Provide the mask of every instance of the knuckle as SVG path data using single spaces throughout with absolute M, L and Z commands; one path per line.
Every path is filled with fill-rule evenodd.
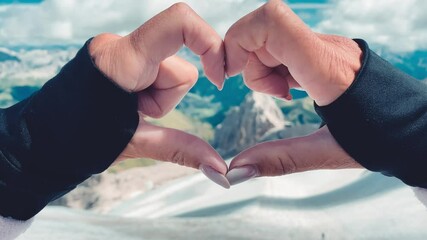
M 279 169 L 282 175 L 290 174 L 298 172 L 298 168 L 296 163 L 291 155 L 287 153 L 284 153 L 284 157 L 282 156 L 278 156 L 277 158 L 277 162 L 279 166 Z
M 193 13 L 193 11 L 191 7 L 187 4 L 183 2 L 179 2 L 174 4 L 168 9 L 171 11 L 171 12 L 180 16 L 187 16 Z
M 139 51 L 141 50 L 141 46 L 140 41 L 141 35 L 140 31 L 136 31 L 134 32 L 129 36 L 129 40 L 130 44 L 134 50 Z
M 134 52 L 143 56 L 144 58 L 142 59 L 148 59 L 150 58 L 146 58 L 146 55 L 144 46 L 143 41 L 144 43 L 144 29 L 143 27 L 133 32 L 129 36 L 128 41 L 130 46 L 133 50 Z
M 101 44 L 105 44 L 116 41 L 117 40 L 121 39 L 121 36 L 117 35 L 118 34 L 106 33 L 102 33 L 98 35 L 92 40 L 92 44 L 94 42 L 99 42 Z
M 173 152 L 172 153 L 170 159 L 171 162 L 179 165 L 186 166 L 186 159 L 184 153 L 178 150 L 177 150 Z
M 232 46 L 234 47 L 239 38 L 242 36 L 242 29 L 244 29 L 244 24 L 240 19 L 239 21 L 235 23 L 230 27 L 226 33 L 224 38 L 224 42 L 225 46 Z
M 237 23 L 236 23 L 232 25 L 227 31 L 224 38 L 224 42 L 228 42 L 236 36 L 238 31 L 237 31 L 239 27 Z
M 272 0 L 274 1 L 270 1 L 262 7 L 260 13 L 259 11 L 260 17 L 269 22 L 274 21 L 272 22 L 276 21 L 284 15 L 286 14 L 286 9 L 285 5 L 282 1 L 278 1 Z
M 204 153 L 200 147 L 203 140 L 193 137 L 195 136 L 189 135 L 182 135 L 177 132 L 177 135 L 174 137 L 183 143 L 180 144 L 185 147 L 178 148 L 169 153 L 169 161 L 176 164 L 183 166 L 195 168 L 198 168 L 198 161 L 195 161 L 194 156 L 199 156 L 203 154 L 196 154 L 200 151 Z M 188 150 L 190 150 L 193 152 L 188 152 Z

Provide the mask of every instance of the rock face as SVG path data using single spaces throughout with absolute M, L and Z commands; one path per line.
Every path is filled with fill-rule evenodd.
M 232 108 L 227 114 L 223 122 L 216 127 L 215 132 L 215 137 L 212 144 L 215 149 L 225 158 L 230 157 L 251 146 L 263 139 L 265 134 L 274 130 L 282 129 L 290 124 L 285 121 L 284 115 L 273 99 L 271 97 L 258 93 L 250 92 L 239 107 Z

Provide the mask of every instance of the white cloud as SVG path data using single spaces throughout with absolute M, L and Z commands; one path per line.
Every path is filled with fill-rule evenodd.
M 340 34 L 351 37 L 365 38 L 368 42 L 384 46 L 395 52 L 410 52 L 419 49 L 427 49 L 427 16 L 426 12 L 427 6 L 427 1 L 423 0 L 356 0 L 333 0 L 332 7 L 325 10 L 323 20 L 317 25 L 317 30 L 321 32 Z
M 37 44 L 73 42 L 80 43 L 92 36 L 102 32 L 112 32 L 122 34 L 128 33 L 153 16 L 178 1 L 169 0 L 50 0 L 46 0 L 42 3 L 35 5 L 15 5 L 3 6 L 0 12 L 0 44 Z M 207 1 L 193 0 L 185 0 L 191 7 L 214 27 L 219 33 L 224 34 L 231 24 L 242 16 L 266 2 L 261 0 L 211 0 Z
M 34 45 L 72 43 L 81 43 L 90 37 L 102 32 L 112 32 L 122 34 L 128 33 L 159 12 L 178 1 L 174 0 L 46 0 L 40 4 L 32 5 L 0 5 L 0 45 L 8 45 L 27 44 Z M 310 20 L 311 12 L 303 11 L 313 9 L 323 12 L 321 19 L 315 30 L 330 33 L 335 33 L 352 37 L 361 37 L 374 44 L 387 47 L 396 52 L 408 52 L 417 49 L 427 49 L 427 14 L 424 13 L 427 8 L 427 1 L 423 0 L 332 0 L 326 4 L 291 4 L 292 8 L 296 10 L 313 25 L 318 19 Z M 222 36 L 231 25 L 239 18 L 263 4 L 266 0 L 184 0 L 215 28 Z

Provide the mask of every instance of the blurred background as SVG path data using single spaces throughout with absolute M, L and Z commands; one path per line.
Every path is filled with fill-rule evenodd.
M 258 179 L 226 191 L 209 182 L 195 170 L 146 159 L 137 159 L 123 162 L 110 168 L 107 172 L 93 177 L 71 193 L 55 202 L 37 217 L 32 227 L 21 239 L 238 239 L 427 239 L 427 211 L 415 198 L 411 190 L 395 179 L 359 170 L 333 171 L 317 171 L 270 179 Z M 161 0 L 0 0 L 0 107 L 7 107 L 28 97 L 59 71 L 75 54 L 87 39 L 105 31 L 126 35 L 153 16 L 177 1 Z M 293 91 L 294 102 L 279 101 L 263 95 L 251 93 L 244 85 L 241 75 L 228 80 L 223 91 L 219 93 L 200 70 L 199 81 L 176 109 L 164 118 L 151 121 L 159 125 L 181 129 L 199 136 L 211 143 L 224 158 L 229 159 L 244 149 L 258 142 L 308 134 L 318 128 L 320 120 L 313 110 L 312 102 L 303 91 Z M 365 39 L 377 53 L 405 72 L 427 83 L 427 1 L 419 0 L 291 0 L 285 1 L 315 31 Z M 265 3 L 259 0 L 186 0 L 188 4 L 214 27 L 222 36 L 236 20 Z M 198 58 L 184 48 L 178 53 L 201 69 Z

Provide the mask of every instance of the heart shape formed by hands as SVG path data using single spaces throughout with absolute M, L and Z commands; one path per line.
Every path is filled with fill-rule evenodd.
M 175 55 L 183 44 L 200 56 L 206 75 L 219 89 L 223 88 L 225 72 L 230 76 L 243 72 L 245 83 L 250 89 L 284 99 L 291 100 L 289 88 L 301 87 L 320 105 L 329 104 L 348 88 L 360 66 L 361 51 L 356 43 L 347 38 L 317 34 L 313 32 L 281 0 L 271 0 L 263 6 L 239 20 L 228 30 L 224 42 L 217 33 L 186 4 L 178 3 L 154 17 L 126 37 L 109 34 L 99 35 L 91 43 L 90 50 L 96 64 L 103 72 L 125 90 L 138 94 L 139 103 L 140 123 L 133 138 L 119 159 L 146 157 L 171 162 L 199 169 L 212 180 L 224 187 L 258 176 L 275 176 L 293 172 L 322 168 L 338 168 L 355 166 L 355 162 L 341 149 L 325 127 L 312 135 L 301 138 L 264 143 L 253 147 L 241 153 L 232 161 L 229 171 L 224 161 L 208 143 L 197 137 L 181 131 L 155 126 L 143 120 L 146 116 L 158 118 L 171 111 L 181 100 L 195 83 L 199 75 L 196 67 Z

